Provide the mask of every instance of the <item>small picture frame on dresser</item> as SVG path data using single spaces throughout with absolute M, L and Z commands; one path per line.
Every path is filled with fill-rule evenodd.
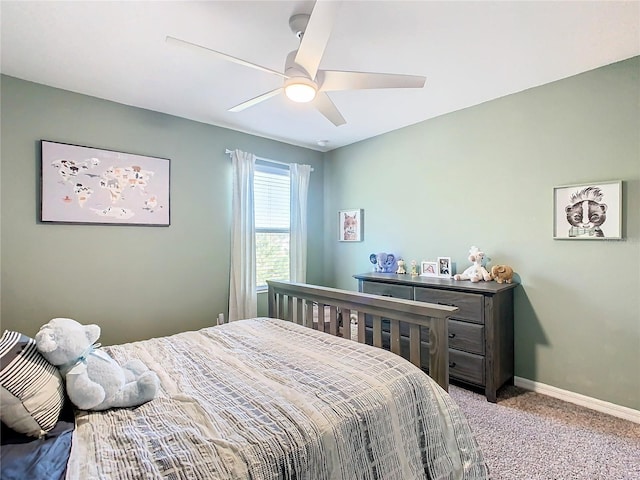
M 451 257 L 437 257 L 437 271 L 439 277 L 449 278 L 452 276 L 451 269 Z
M 421 261 L 421 271 L 420 276 L 427 277 L 438 277 L 438 263 L 434 261 Z

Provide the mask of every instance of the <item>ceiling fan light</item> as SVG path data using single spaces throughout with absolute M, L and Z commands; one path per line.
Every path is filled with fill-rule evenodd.
M 291 100 L 298 103 L 306 103 L 312 101 L 315 97 L 317 92 L 317 88 L 313 81 L 303 78 L 291 78 L 286 81 L 284 89 L 287 97 Z

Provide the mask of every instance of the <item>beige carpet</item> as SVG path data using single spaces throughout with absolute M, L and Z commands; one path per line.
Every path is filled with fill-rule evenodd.
M 493 479 L 498 480 L 563 480 L 567 479 L 604 480 L 625 480 L 640 479 L 640 425 L 553 398 L 511 386 L 500 389 L 497 404 L 488 403 L 483 395 L 452 385 L 449 390 L 451 395 L 464 412 L 484 453 Z
M 512 386 L 503 387 L 499 392 L 497 404 L 492 404 L 480 393 L 450 385 L 450 394 L 465 414 L 484 453 L 492 480 L 640 480 L 640 425 L 540 394 Z M 357 321 L 351 320 L 351 338 L 357 340 Z

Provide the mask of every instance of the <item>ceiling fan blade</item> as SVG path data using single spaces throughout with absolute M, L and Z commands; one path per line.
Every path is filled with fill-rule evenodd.
M 378 73 L 335 71 L 320 71 L 318 74 L 318 82 L 322 91 L 354 90 L 365 89 L 398 88 L 423 88 L 427 77 L 408 75 Z
M 221 59 L 265 72 L 274 74 L 285 78 L 289 78 L 288 76 L 280 72 L 234 57 L 198 44 L 176 38 L 171 36 L 166 36 L 166 42 L 170 44 L 191 49 L 191 50 L 203 52 L 217 56 Z
M 326 93 L 322 92 L 318 92 L 315 100 L 314 105 L 318 111 L 336 126 L 346 124 L 346 121 Z
M 276 89 L 260 95 L 244 102 L 233 107 L 227 111 L 234 112 L 238 112 L 262 102 L 270 98 L 279 94 L 283 89 L 282 87 Z
M 331 0 L 317 0 L 310 17 L 294 61 L 297 64 L 304 68 L 309 75 L 311 79 L 315 78 L 318 68 L 326 47 L 338 11 L 340 6 L 340 2 Z

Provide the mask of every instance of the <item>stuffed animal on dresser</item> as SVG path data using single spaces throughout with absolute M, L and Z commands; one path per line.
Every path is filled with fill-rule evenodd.
M 498 283 L 508 283 L 508 284 L 512 283 L 513 270 L 510 266 L 506 265 L 496 265 L 491 268 L 491 277 Z
M 492 280 L 490 274 L 483 265 L 485 254 L 475 246 L 472 246 L 469 252 L 469 261 L 474 263 L 461 274 L 457 274 L 452 277 L 456 280 L 470 280 L 471 282 L 488 281 Z
M 396 258 L 394 254 L 388 254 L 383 252 L 376 254 L 370 254 L 370 261 L 374 264 L 374 268 L 376 272 L 383 273 L 396 273 L 398 268 L 398 264 Z
M 115 407 L 130 407 L 140 405 L 154 398 L 160 381 L 155 372 L 150 371 L 140 360 L 134 359 L 121 366 L 107 353 L 99 348 L 100 344 L 95 344 L 101 333 L 99 325 L 83 325 L 74 320 L 66 318 L 55 318 L 40 328 L 35 337 L 37 349 L 49 362 L 57 367 L 65 380 L 68 397 L 77 408 L 84 410 L 104 410 Z

